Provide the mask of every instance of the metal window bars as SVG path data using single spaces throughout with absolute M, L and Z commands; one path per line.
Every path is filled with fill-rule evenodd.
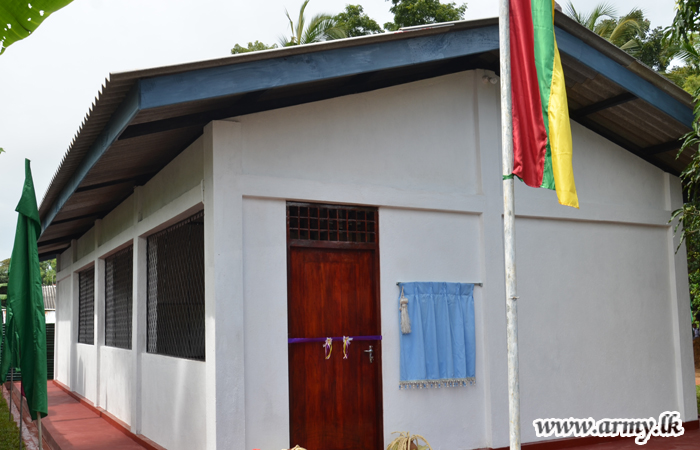
M 205 357 L 204 282 L 204 215 L 202 211 L 166 229 L 149 236 L 147 240 L 147 299 L 147 352 L 204 361 Z
M 89 269 L 79 272 L 79 324 L 78 343 L 94 345 L 94 267 L 90 267 Z
M 105 345 L 125 349 L 132 349 L 132 344 L 133 264 L 133 246 L 129 246 L 106 258 L 105 259 Z

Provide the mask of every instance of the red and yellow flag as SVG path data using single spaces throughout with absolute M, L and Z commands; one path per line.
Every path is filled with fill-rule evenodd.
M 556 190 L 559 202 L 563 205 L 579 208 L 572 166 L 572 142 L 564 75 L 554 33 L 554 0 L 510 0 L 511 82 L 512 86 L 514 163 L 513 174 L 530 186 Z

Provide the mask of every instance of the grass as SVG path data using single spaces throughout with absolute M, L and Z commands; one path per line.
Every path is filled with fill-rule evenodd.
M 9 413 L 7 403 L 4 398 L 0 398 L 0 450 L 16 450 L 18 446 L 19 430 L 14 420 L 9 420 Z M 22 450 L 26 447 L 22 444 Z

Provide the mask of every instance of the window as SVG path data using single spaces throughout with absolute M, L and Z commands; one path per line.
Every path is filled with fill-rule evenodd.
M 147 246 L 148 287 L 147 291 L 147 352 L 204 361 L 205 357 L 204 282 L 204 213 L 200 212 L 179 223 L 148 237 Z
M 105 345 L 126 349 L 131 349 L 132 333 L 133 261 L 133 246 L 124 249 L 105 259 Z
M 79 273 L 79 325 L 78 342 L 92 345 L 94 342 L 94 268 L 92 267 Z

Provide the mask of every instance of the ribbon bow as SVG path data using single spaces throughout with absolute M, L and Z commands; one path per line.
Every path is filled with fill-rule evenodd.
M 344 336 L 343 337 L 343 351 L 344 355 L 343 359 L 348 359 L 347 354 L 347 350 L 350 344 L 353 339 L 352 337 Z
M 331 337 L 327 337 L 325 342 L 323 346 L 325 353 L 325 359 L 327 360 L 330 358 L 332 350 L 332 339 Z

